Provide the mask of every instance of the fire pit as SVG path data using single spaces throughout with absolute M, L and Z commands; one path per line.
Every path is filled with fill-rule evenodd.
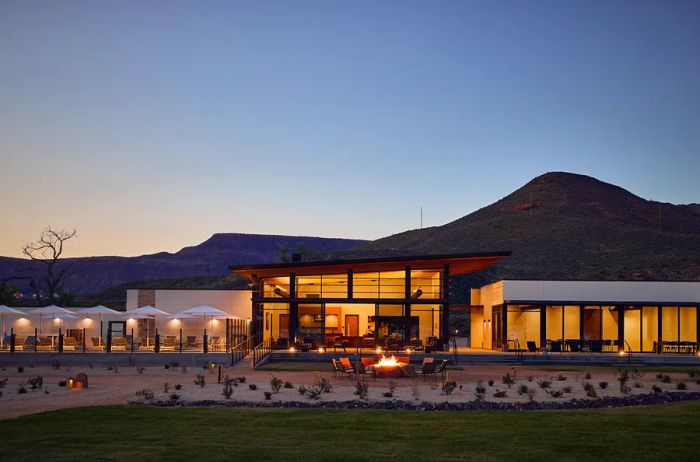
M 382 357 L 378 363 L 374 365 L 375 372 L 376 378 L 397 378 L 402 376 L 401 364 L 397 360 L 393 354 L 390 358 L 386 358 L 383 354 Z

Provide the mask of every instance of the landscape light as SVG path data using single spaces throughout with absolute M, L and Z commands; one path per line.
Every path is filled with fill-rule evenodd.
M 293 346 L 289 348 L 290 353 L 291 352 L 295 352 L 296 350 L 297 349 Z
M 318 353 L 323 353 L 325 352 L 325 348 L 321 347 L 318 348 Z

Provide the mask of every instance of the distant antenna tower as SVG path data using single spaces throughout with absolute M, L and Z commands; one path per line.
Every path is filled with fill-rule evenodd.
M 420 229 L 424 228 L 423 227 L 423 208 L 421 205 L 420 210 Z

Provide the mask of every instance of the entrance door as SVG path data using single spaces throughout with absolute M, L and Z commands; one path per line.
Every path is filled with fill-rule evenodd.
M 494 305 L 492 313 L 493 320 L 492 325 L 492 350 L 501 350 L 504 346 L 502 341 L 503 337 L 502 315 L 501 306 L 495 307 Z
M 345 336 L 355 337 L 359 336 L 359 315 L 355 315 L 345 314 Z
M 279 338 L 284 339 L 289 339 L 289 314 L 279 314 Z

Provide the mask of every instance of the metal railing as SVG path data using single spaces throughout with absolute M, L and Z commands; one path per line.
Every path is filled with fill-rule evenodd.
M 263 362 L 266 361 L 269 355 L 272 351 L 272 339 L 267 339 L 262 342 L 253 349 L 253 367 L 256 367 Z
M 233 366 L 250 354 L 253 343 L 253 338 L 248 338 L 235 345 L 231 348 L 231 360 L 230 365 Z
M 633 352 L 631 346 L 626 339 L 624 339 L 624 343 L 627 347 L 627 350 L 626 354 L 629 362 L 633 361 L 632 360 L 632 356 Z M 623 354 L 624 352 L 624 347 L 623 349 Z

